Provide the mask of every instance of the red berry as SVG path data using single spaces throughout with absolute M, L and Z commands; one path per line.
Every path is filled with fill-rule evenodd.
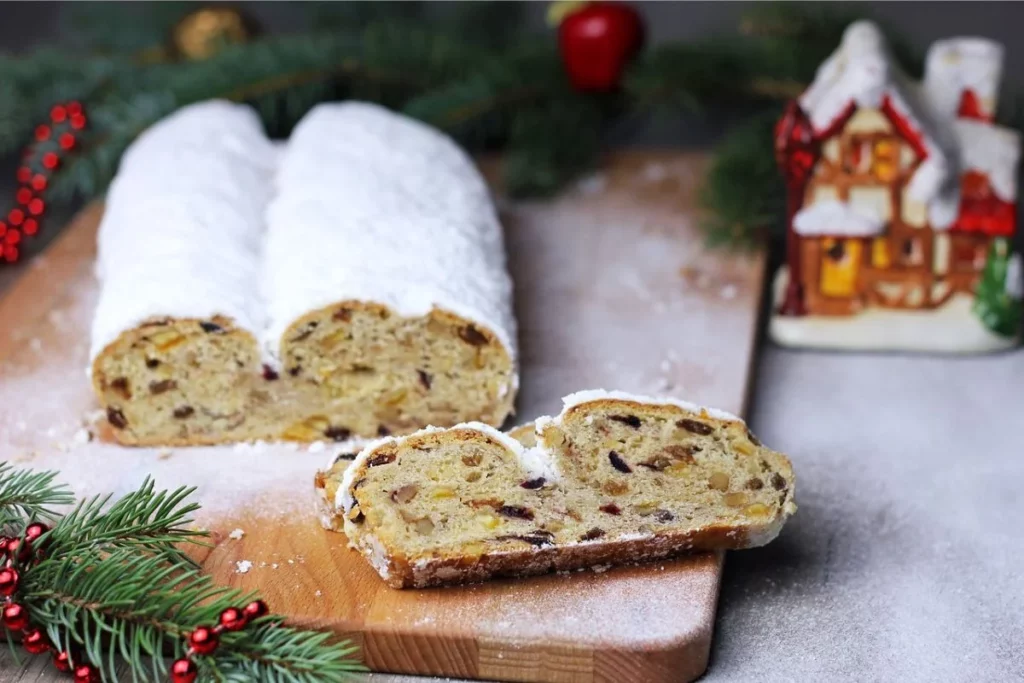
M 80 115 L 82 112 L 82 107 L 80 103 L 76 101 L 71 101 L 66 104 L 67 113 L 73 116 L 76 115 Z
M 39 192 L 45 189 L 47 185 L 47 180 L 45 176 L 41 174 L 35 174 L 31 179 L 31 185 L 33 189 Z
M 61 148 L 65 150 L 70 150 L 75 144 L 75 136 L 67 132 L 60 135 L 58 139 L 58 142 Z
M 71 662 L 68 653 L 64 651 L 57 651 L 53 657 L 53 664 L 60 672 L 67 672 L 71 670 Z
M 41 142 L 46 140 L 50 137 L 51 131 L 50 127 L 44 124 L 40 124 L 35 130 L 35 136 L 36 140 Z
M 21 230 L 27 235 L 35 235 L 38 231 L 38 223 L 36 219 L 30 218 L 25 220 Z
M 24 212 L 19 209 L 12 209 L 8 215 L 8 221 L 11 225 L 16 226 L 20 225 L 23 221 L 25 217 Z
M 28 525 L 25 530 L 24 537 L 27 541 L 31 542 L 36 540 L 49 530 L 48 525 L 40 522 L 35 522 Z
M 7 233 L 4 238 L 5 242 L 12 245 L 20 242 L 21 236 L 20 231 L 14 230 Z M 8 544 L 8 552 L 12 560 L 17 553 L 16 552 L 20 545 L 20 539 L 15 539 Z
M 256 600 L 246 605 L 243 611 L 244 615 L 249 622 L 265 615 L 269 612 L 269 609 L 264 601 L 260 600 Z
M 9 597 L 13 595 L 18 588 L 19 580 L 19 576 L 18 571 L 10 567 L 0 568 L 0 596 Z
M 6 545 L 8 541 L 7 539 L 3 539 L 0 543 L 0 555 L 6 554 Z M 7 224 L 0 220 L 0 236 L 2 238 L 7 231 Z
M 16 246 L 10 245 L 5 245 L 3 249 L 3 257 L 5 261 L 10 262 L 14 262 L 18 260 L 19 256 L 19 251 Z
M 43 155 L 42 160 L 42 165 L 47 169 L 52 170 L 56 168 L 59 163 L 59 159 L 57 155 L 53 152 L 48 152 Z
M 82 664 L 74 667 L 73 679 L 74 683 L 100 683 L 100 678 L 98 670 L 94 667 L 88 664 Z
M 17 178 L 18 182 L 23 183 L 27 183 L 32 177 L 32 172 L 30 168 L 26 166 L 21 166 L 17 171 Z
M 20 631 L 26 628 L 29 622 L 27 610 L 22 606 L 15 603 L 10 603 L 4 608 L 2 618 L 4 626 L 10 630 L 15 631 Z
M 237 631 L 243 629 L 246 625 L 248 620 L 240 609 L 234 607 L 230 607 L 221 612 L 219 619 L 220 626 L 229 631 Z
M 199 626 L 189 636 L 189 643 L 193 651 L 202 655 L 207 655 L 212 653 L 217 647 L 219 643 L 219 637 L 213 629 L 205 626 Z
M 45 204 L 43 200 L 37 197 L 28 202 L 28 210 L 31 215 L 38 216 L 44 212 L 45 208 Z
M 71 127 L 76 130 L 80 130 L 85 127 L 86 121 L 84 115 L 79 114 L 75 114 L 71 116 L 70 123 Z
M 25 650 L 31 654 L 40 654 L 48 650 L 50 646 L 46 636 L 39 628 L 31 628 L 23 631 L 22 645 Z
M 64 106 L 60 105 L 55 105 L 51 110 L 50 114 L 51 120 L 55 123 L 60 123 L 64 121 L 67 117 L 67 110 Z
M 186 658 L 176 660 L 172 665 L 171 670 L 171 679 L 173 683 L 192 683 L 196 680 L 198 671 L 195 663 L 191 660 Z
M 28 204 L 32 200 L 33 196 L 32 191 L 27 187 L 20 187 L 15 194 L 15 202 L 22 205 Z

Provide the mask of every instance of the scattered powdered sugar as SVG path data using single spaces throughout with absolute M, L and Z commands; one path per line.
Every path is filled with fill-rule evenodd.
M 235 540 L 241 540 L 245 533 L 243 529 L 239 528 L 236 528 L 228 534 L 228 538 Z
M 248 560 L 243 560 L 235 562 L 236 568 L 236 573 L 243 574 L 248 573 L 253 566 L 252 562 Z

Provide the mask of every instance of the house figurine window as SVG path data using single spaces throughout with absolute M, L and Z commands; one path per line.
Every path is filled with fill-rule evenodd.
M 899 144 L 890 138 L 875 140 L 872 150 L 871 174 L 880 182 L 889 183 L 896 179 L 899 173 L 899 155 L 900 151 Z
M 920 265 L 924 262 L 922 246 L 920 240 L 916 238 L 908 238 L 902 241 L 901 250 L 903 265 L 916 266 Z

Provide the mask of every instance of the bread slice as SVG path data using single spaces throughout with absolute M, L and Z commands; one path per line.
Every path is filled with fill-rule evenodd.
M 402 588 L 478 581 L 497 576 L 519 576 L 668 557 L 685 551 L 739 549 L 763 545 L 778 535 L 786 519 L 795 512 L 793 471 L 786 457 L 763 446 L 737 417 L 680 402 L 605 392 L 585 392 L 567 397 L 561 415 L 536 421 L 537 446 L 529 447 L 483 424 L 463 424 L 447 430 L 428 429 L 400 439 L 386 439 L 367 446 L 347 469 L 335 496 L 346 534 L 390 585 Z
M 365 445 L 365 441 L 360 447 L 347 448 L 332 457 L 325 469 L 317 471 L 314 478 L 314 488 L 316 496 L 316 509 L 318 517 L 325 529 L 340 532 L 344 531 L 344 509 L 338 503 L 338 494 L 345 472 Z M 531 447 L 536 445 L 535 423 L 528 423 L 509 430 L 507 434 L 524 446 Z

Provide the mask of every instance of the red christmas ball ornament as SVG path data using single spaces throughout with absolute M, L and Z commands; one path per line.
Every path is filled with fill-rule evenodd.
M 172 665 L 171 670 L 171 679 L 173 683 L 192 683 L 196 680 L 198 672 L 196 664 L 192 660 L 185 658 L 176 660 Z
M 4 554 L 7 550 L 7 546 L 11 539 L 5 536 L 0 536 L 0 555 Z M 0 221 L 0 237 L 5 233 L 7 228 L 6 224 Z
M 73 678 L 74 683 L 100 683 L 100 676 L 98 670 L 90 664 L 82 664 L 74 667 Z
M 246 625 L 248 621 L 242 610 L 234 607 L 230 607 L 221 612 L 219 619 L 219 625 L 229 631 L 237 631 L 243 629 Z
M 193 651 L 204 656 L 210 654 L 216 649 L 219 644 L 219 637 L 213 629 L 205 626 L 199 626 L 188 636 L 189 644 Z
M 2 618 L 4 626 L 11 631 L 20 631 L 28 627 L 29 622 L 27 610 L 21 605 L 14 603 L 10 603 L 3 609 Z
M 247 620 L 251 621 L 260 617 L 264 616 L 269 613 L 269 608 L 263 600 L 255 600 L 244 607 L 243 613 Z
M 48 650 L 50 646 L 45 634 L 39 628 L 32 628 L 23 631 L 22 645 L 25 650 L 31 654 L 40 654 Z
M 565 17 L 559 25 L 558 39 L 562 60 L 570 81 L 575 88 L 582 91 L 608 91 L 618 87 L 625 65 L 639 50 L 643 41 L 643 29 L 639 14 L 631 6 L 612 2 L 595 2 L 584 6 Z
M 67 672 L 71 670 L 71 661 L 69 655 L 66 651 L 59 651 L 54 653 L 53 662 L 55 668 L 62 672 Z
M 10 567 L 0 568 L 0 596 L 9 597 L 13 595 L 18 588 L 19 580 L 19 573 L 14 569 Z

